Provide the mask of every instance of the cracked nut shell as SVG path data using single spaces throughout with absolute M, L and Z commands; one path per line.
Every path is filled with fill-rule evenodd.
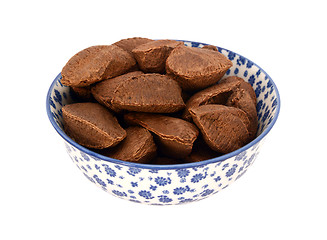
M 120 126 L 117 120 L 106 108 L 101 105 L 97 103 L 92 103 L 89 102 L 85 103 L 77 103 L 66 105 L 62 108 L 62 112 L 65 131 L 74 141 L 84 146 L 97 149 L 101 149 L 114 146 L 124 139 L 126 135 L 126 131 Z
M 232 66 L 232 62 L 226 57 L 222 54 L 218 52 L 207 49 L 191 47 L 187 47 L 183 45 L 184 46 L 178 46 L 172 51 L 167 59 L 166 64 L 166 70 L 167 74 L 171 76 L 179 83 L 183 90 L 198 90 L 203 89 L 219 81 L 224 75 L 228 69 Z
M 247 129 L 247 125 L 243 119 L 246 119 L 246 114 L 241 110 L 236 108 L 219 105 L 211 104 L 209 105 L 203 105 L 195 108 L 189 109 L 191 114 L 194 122 L 200 130 L 202 134 L 203 138 L 210 148 L 216 151 L 223 153 L 228 153 L 233 151 L 243 146 L 250 141 L 249 134 Z
M 144 128 L 136 126 L 132 126 L 126 129 L 127 136 L 125 138 L 125 139 L 116 146 L 112 148 L 104 149 L 98 153 L 112 158 L 121 160 L 125 161 L 141 163 L 147 163 L 155 158 L 157 148 L 153 140 L 153 138 L 150 132 Z
M 136 61 L 129 53 L 122 49 L 116 46 L 112 45 L 101 45 L 89 47 L 83 50 L 74 55 L 66 64 L 63 68 L 61 73 L 62 77 L 61 81 L 63 85 L 77 87 L 84 87 L 100 81 L 105 79 L 112 78 L 125 73 L 132 69 L 136 67 Z
M 169 157 L 176 158 L 182 158 L 190 154 L 192 150 L 193 144 L 197 137 L 199 132 L 195 125 L 181 119 L 157 114 L 141 113 L 128 113 L 123 116 L 126 123 L 132 124 L 136 124 L 141 126 L 147 129 L 152 132 L 155 136 L 155 141 L 161 153 Z

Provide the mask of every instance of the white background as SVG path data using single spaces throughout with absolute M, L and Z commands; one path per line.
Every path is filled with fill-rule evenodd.
M 0 54 L 1 80 L 0 97 L 1 111 L 0 223 L 0 239 L 211 239 L 327 239 L 326 226 L 327 205 L 326 184 L 327 159 L 326 148 L 326 69 L 327 55 L 326 18 L 324 1 L 177 1 L 39 1 L 2 1 L 0 5 Z M 157 39 L 165 38 L 190 40 L 213 44 L 232 50 L 252 60 L 264 69 L 274 80 L 280 92 L 282 105 L 279 119 L 270 133 L 255 163 L 242 178 L 223 191 L 202 201 L 184 205 L 163 207 L 142 205 L 119 199 L 102 191 L 86 179 L 72 162 L 66 153 L 63 142 L 48 120 L 45 107 L 46 93 L 52 81 L 73 54 L 91 45 L 110 44 L 121 39 L 135 36 Z

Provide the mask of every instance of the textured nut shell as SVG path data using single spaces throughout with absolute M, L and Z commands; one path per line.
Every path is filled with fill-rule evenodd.
M 201 48 L 206 49 L 210 49 L 208 50 L 218 51 L 217 47 L 213 45 L 206 45 Z
M 235 89 L 240 86 L 241 80 L 238 80 L 234 81 L 220 81 L 219 83 L 200 91 L 196 93 L 187 101 L 185 110 L 182 117 L 186 120 L 190 121 L 192 118 L 189 112 L 189 109 L 200 106 L 200 105 L 213 104 L 220 104 L 225 105 L 228 99 Z
M 134 72 L 126 73 L 126 74 L 113 78 L 101 81 L 102 82 L 97 83 L 91 88 L 91 92 L 94 97 L 98 102 L 116 112 L 120 112 L 122 110 L 115 108 L 112 104 L 112 98 L 114 94 L 114 92 L 117 86 L 125 80 L 131 77 L 135 77 L 144 73 L 140 71 L 136 71 Z
M 232 66 L 232 62 L 222 54 L 218 52 L 207 49 L 197 48 L 182 46 L 177 46 L 171 53 L 167 59 L 166 64 L 166 68 L 167 74 L 171 75 L 175 80 L 179 82 L 180 86 L 185 90 L 197 90 L 205 88 L 219 81 L 224 75 L 228 69 Z
M 73 104 L 67 105 L 62 108 L 65 131 L 75 141 L 83 146 L 93 148 L 100 149 L 109 147 L 114 146 L 124 139 L 126 135 L 126 131 L 120 126 L 116 118 L 104 107 L 97 103 L 75 103 Z
M 133 77 L 124 79 L 121 83 L 116 86 L 111 97 L 111 103 L 113 107 L 117 109 L 141 112 L 162 113 L 170 113 L 178 111 L 184 108 L 185 104 L 181 96 L 181 90 L 178 84 L 173 80 L 167 76 L 158 74 L 144 74 Z
M 238 89 L 240 89 L 247 91 L 250 95 L 251 99 L 252 99 L 254 104 L 256 105 L 256 95 L 250 83 L 243 81 L 245 80 L 241 78 L 236 76 L 229 76 L 229 77 L 222 79 L 219 82 L 219 84 L 226 83 L 240 82 Z M 237 89 L 233 89 L 236 90 L 238 90 Z
M 137 61 L 138 65 L 142 71 L 146 72 L 159 73 L 163 73 L 165 70 L 165 63 L 167 58 L 171 52 L 175 47 L 179 45 L 183 45 L 184 43 L 173 40 L 155 40 L 157 41 L 152 41 L 138 46 L 132 50 L 134 56 Z
M 137 37 L 133 37 L 135 38 L 131 38 L 123 39 L 117 42 L 113 43 L 113 45 L 115 45 L 123 49 L 131 54 L 132 54 L 132 50 L 140 45 L 150 42 L 155 41 L 147 38 Z
M 181 119 L 166 116 L 157 114 L 141 113 L 127 113 L 124 117 L 126 123 L 132 124 L 138 124 L 152 132 L 156 135 L 155 139 L 161 152 L 167 156 L 175 158 L 182 158 L 190 154 L 192 149 L 193 143 L 196 139 L 199 133 L 199 132 L 195 125 Z
M 136 66 L 136 61 L 129 53 L 122 49 L 116 46 L 110 45 L 102 45 L 98 46 L 93 46 L 85 49 L 79 52 L 72 57 L 66 64 L 63 68 L 61 73 L 62 77 L 61 83 L 67 86 L 82 87 L 87 86 L 99 81 L 109 78 L 115 77 L 125 73 Z
M 250 123 L 248 127 L 248 132 L 249 130 L 251 140 L 255 138 L 257 130 L 258 124 L 258 120 L 256 108 L 256 104 L 255 104 L 253 99 L 248 91 L 243 89 L 237 89 L 229 98 L 226 104 L 227 106 L 231 106 L 242 110 L 246 113 Z M 254 90 L 251 87 L 252 91 Z
M 156 156 L 156 152 L 157 148 L 153 140 L 153 138 L 150 132 L 144 128 L 135 126 L 126 129 L 127 135 L 125 139 L 114 148 L 106 149 L 101 152 L 100 153 L 109 157 L 125 161 L 141 163 L 147 163 L 152 160 Z
M 230 111 L 230 107 L 228 107 L 221 105 L 216 105 L 212 104 L 210 105 L 205 105 L 194 108 L 190 110 L 193 120 L 200 130 L 205 141 L 213 150 L 223 153 L 228 153 L 238 149 L 243 146 L 250 141 L 249 137 L 249 133 L 246 125 L 238 115 L 234 111 Z

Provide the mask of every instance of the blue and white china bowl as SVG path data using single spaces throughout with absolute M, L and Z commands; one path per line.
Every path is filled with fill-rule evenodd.
M 252 142 L 233 152 L 211 159 L 200 162 L 175 165 L 153 165 L 127 162 L 106 157 L 98 154 L 78 144 L 68 137 L 63 130 L 62 115 L 62 106 L 74 102 L 69 88 L 61 84 L 61 73 L 56 77 L 50 87 L 46 101 L 47 114 L 53 126 L 62 138 L 69 156 L 87 179 L 102 189 L 120 198 L 135 202 L 156 205 L 164 205 L 181 204 L 200 200 L 208 197 L 222 190 L 241 177 L 254 162 L 267 135 L 277 120 L 280 107 L 280 100 L 277 88 L 268 74 L 257 65 L 248 59 L 238 54 L 218 46 L 218 50 L 233 62 L 233 67 L 228 70 L 225 76 L 233 75 L 241 77 L 252 85 L 257 97 L 257 108 L 259 124 L 257 137 Z M 207 44 L 188 41 L 184 41 L 185 45 L 195 47 L 201 47 Z

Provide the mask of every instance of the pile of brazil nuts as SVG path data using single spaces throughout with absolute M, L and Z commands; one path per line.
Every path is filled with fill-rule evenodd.
M 69 86 L 76 100 L 74 103 L 63 106 L 62 110 L 64 129 L 67 135 L 77 143 L 107 157 L 131 162 L 155 164 L 179 164 L 206 160 L 234 151 L 253 140 L 256 136 L 258 121 L 256 109 L 256 96 L 252 86 L 241 78 L 236 76 L 223 77 L 227 70 L 233 66 L 232 62 L 217 50 L 215 46 L 209 45 L 199 48 L 185 46 L 183 42 L 172 40 L 154 40 L 138 37 L 121 40 L 110 45 L 104 45 L 92 46 L 77 53 L 66 63 L 61 72 L 63 85 Z

